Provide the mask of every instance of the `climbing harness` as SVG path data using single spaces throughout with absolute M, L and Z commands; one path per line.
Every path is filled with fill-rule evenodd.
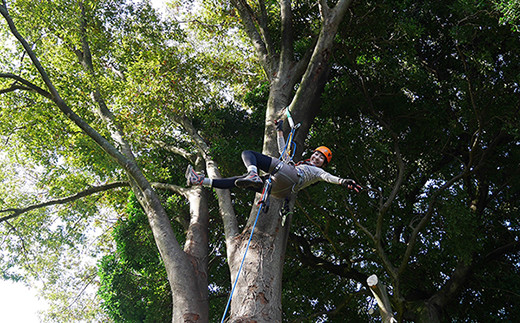
M 301 124 L 300 123 L 296 124 L 294 122 L 288 108 L 286 108 L 286 111 L 287 119 L 289 123 L 291 130 L 283 151 L 279 159 L 283 161 L 283 162 L 288 163 L 292 160 L 296 151 L 296 143 L 293 142 L 295 131 L 299 128 Z
M 286 113 L 291 130 L 282 153 L 279 158 L 281 161 L 270 174 L 266 180 L 262 191 L 260 201 L 256 204 L 259 206 L 257 214 L 253 225 L 251 231 L 242 260 L 240 265 L 229 297 L 227 303 L 221 322 L 224 323 L 230 303 L 236 287 L 249 247 L 260 213 L 262 210 L 266 213 L 268 212 L 270 203 L 269 200 L 269 196 L 272 185 L 272 176 L 278 172 L 283 167 L 284 163 L 289 163 L 294 156 L 296 149 L 296 145 L 293 141 L 295 130 L 300 127 L 300 123 L 295 124 L 287 106 Z M 285 216 L 283 218 L 282 226 L 285 222 Z M 287 203 L 287 199 L 284 207 Z

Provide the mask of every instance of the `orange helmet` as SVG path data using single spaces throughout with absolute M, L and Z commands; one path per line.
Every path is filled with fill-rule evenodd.
M 328 147 L 324 146 L 321 146 L 317 148 L 313 151 L 317 151 L 323 154 L 325 157 L 327 161 L 327 163 L 331 163 L 330 162 L 332 158 L 332 153 L 330 149 Z

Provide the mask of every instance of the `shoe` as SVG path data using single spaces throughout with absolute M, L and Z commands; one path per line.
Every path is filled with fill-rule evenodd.
M 243 188 L 252 188 L 257 190 L 262 189 L 262 188 L 264 184 L 262 180 L 258 175 L 256 172 L 254 172 L 250 171 L 245 177 L 239 178 L 235 181 L 235 185 L 238 187 Z
M 188 165 L 185 175 L 187 182 L 187 186 L 198 185 L 202 185 L 203 181 L 205 177 L 204 174 L 200 174 L 194 171 L 192 166 L 190 165 Z

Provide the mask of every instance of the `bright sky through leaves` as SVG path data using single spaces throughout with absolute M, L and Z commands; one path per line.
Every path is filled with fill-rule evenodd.
M 0 280 L 0 321 L 7 323 L 23 322 L 24 323 L 35 323 L 40 322 L 37 314 L 38 310 L 42 310 L 45 305 L 44 303 L 38 300 L 34 291 L 29 290 L 28 288 L 21 283 L 15 283 L 13 282 Z

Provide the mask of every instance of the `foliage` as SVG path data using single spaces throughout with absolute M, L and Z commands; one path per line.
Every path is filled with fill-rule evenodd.
M 501 22 L 511 24 L 511 28 L 517 32 L 520 31 L 519 26 L 520 9 L 520 5 L 517 1 L 511 0 L 499 0 L 494 2 L 498 11 L 503 15 L 500 19 Z
M 355 12 L 366 20 L 354 20 L 338 44 L 331 78 L 323 97 L 324 106 L 314 125 L 308 147 L 329 144 L 334 154 L 331 170 L 388 194 L 394 187 L 399 171 L 394 147 L 397 142 L 404 162 L 404 183 L 384 218 L 383 249 L 392 264 L 398 266 L 414 229 L 432 208 L 431 202 L 440 187 L 467 167 L 478 169 L 465 175 L 435 201 L 431 221 L 420 235 L 411 260 L 393 292 L 406 298 L 412 311 L 412 303 L 432 297 L 447 281 L 457 267 L 467 264 L 475 270 L 460 301 L 450 305 L 447 316 L 457 321 L 478 320 L 492 316 L 497 320 L 516 320 L 519 314 L 511 305 L 511 288 L 486 288 L 501 275 L 504 283 L 520 271 L 513 255 L 490 260 L 489 256 L 502 245 L 517 244 L 518 224 L 516 217 L 518 186 L 509 179 L 514 173 L 518 155 L 518 137 L 512 125 L 519 121 L 515 67 L 518 63 L 518 35 L 497 24 L 498 17 L 477 3 L 457 2 L 448 13 L 444 3 L 414 4 L 389 2 L 385 4 L 358 5 Z M 356 224 L 357 220 L 371 232 L 376 232 L 378 206 L 377 195 L 349 197 L 339 189 L 321 186 L 299 196 L 302 208 L 296 211 L 293 232 L 306 237 L 314 254 L 327 261 L 368 275 L 375 273 L 388 282 L 395 281 L 375 250 L 376 245 Z M 316 286 L 306 286 L 309 292 L 298 286 L 298 295 L 307 294 L 307 307 L 327 311 L 330 302 L 340 308 L 345 299 L 353 304 L 329 315 L 352 316 L 366 297 L 357 286 L 350 287 L 350 299 L 337 292 L 317 299 Z M 294 247 L 304 259 L 310 257 L 301 252 L 303 247 L 295 238 Z M 337 286 L 347 286 L 351 278 L 345 274 Z M 327 291 L 335 289 L 323 283 L 322 288 Z M 315 271 L 313 263 L 308 262 L 309 270 Z M 504 301 L 498 301 L 497 293 L 502 296 Z M 330 283 L 336 275 L 330 274 Z M 481 311 L 484 303 L 487 313 Z

